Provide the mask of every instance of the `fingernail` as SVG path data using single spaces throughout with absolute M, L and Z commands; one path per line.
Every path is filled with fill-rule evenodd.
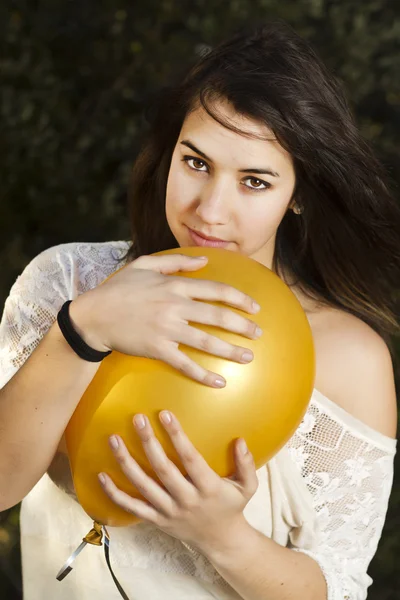
M 206 256 L 203 256 L 199 257 L 192 257 L 196 260 L 206 260 L 207 258 Z
M 171 415 L 168 411 L 164 411 L 160 413 L 160 417 L 163 423 L 167 424 L 167 425 L 171 423 L 172 419 L 171 420 Z
M 240 451 L 242 455 L 246 455 L 248 451 L 248 449 L 246 443 L 244 439 L 240 439 L 238 443 L 239 451 Z
M 261 307 L 260 306 L 258 303 L 254 302 L 253 303 L 253 310 L 257 312 L 259 311 Z
M 257 327 L 255 334 L 256 337 L 260 337 L 261 336 L 263 332 L 261 328 L 259 327 Z
M 145 427 L 146 423 L 144 418 L 143 415 L 135 415 L 134 420 L 134 422 L 136 426 L 138 429 L 142 429 Z
M 252 361 L 254 357 L 252 353 L 248 351 L 245 351 L 242 355 L 241 360 L 246 363 Z
M 103 485 L 105 485 L 106 481 L 106 480 L 103 474 L 101 472 L 99 475 L 98 473 L 98 478 Z
M 217 378 L 214 380 L 214 384 L 215 386 L 220 388 L 225 387 L 226 383 L 227 382 L 223 379 L 221 378 Z
M 117 450 L 119 446 L 119 443 L 117 437 L 114 435 L 112 435 L 109 439 L 109 441 L 110 445 L 113 450 Z

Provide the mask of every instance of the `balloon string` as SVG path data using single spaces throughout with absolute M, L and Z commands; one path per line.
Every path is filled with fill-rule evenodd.
M 104 549 L 106 561 L 112 577 L 117 588 L 121 595 L 124 600 L 129 600 L 129 598 L 118 581 L 112 569 L 110 561 L 109 554 L 110 540 L 108 532 L 105 526 L 103 526 L 104 531 L 105 535 L 104 540 Z
M 110 545 L 110 537 L 106 527 L 95 521 L 94 520 L 93 527 L 83 539 L 83 540 L 76 550 L 72 553 L 58 573 L 56 577 L 57 581 L 62 581 L 71 571 L 73 569 L 72 564 L 77 557 L 87 544 L 99 546 L 103 545 L 102 540 L 104 530 L 104 549 L 106 562 L 114 582 L 119 592 L 124 600 L 130 600 L 120 584 L 113 571 L 111 565 L 109 553 Z
M 83 549 L 86 546 L 87 542 L 82 542 L 74 552 L 72 553 L 58 573 L 56 577 L 57 581 L 61 581 L 69 574 L 73 567 L 71 566 L 70 566 Z

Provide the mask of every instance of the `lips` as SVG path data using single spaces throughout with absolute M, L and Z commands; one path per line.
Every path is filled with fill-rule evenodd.
M 229 242 L 218 238 L 210 237 L 200 233 L 188 228 L 189 233 L 191 238 L 195 245 L 199 246 L 208 247 L 222 247 L 228 246 Z
M 192 230 L 198 235 L 208 241 L 226 242 L 227 241 L 219 238 L 208 236 L 200 232 Z

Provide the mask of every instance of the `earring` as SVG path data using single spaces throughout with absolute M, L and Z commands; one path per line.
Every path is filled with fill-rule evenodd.
M 298 215 L 303 213 L 304 209 L 304 208 L 296 204 L 292 209 L 294 213 Z

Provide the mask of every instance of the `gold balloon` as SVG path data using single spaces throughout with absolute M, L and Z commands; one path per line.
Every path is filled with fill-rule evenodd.
M 234 473 L 233 442 L 239 437 L 244 437 L 259 469 L 293 436 L 305 413 L 313 390 L 315 371 L 315 356 L 311 329 L 300 303 L 286 284 L 273 272 L 250 258 L 235 252 L 212 248 L 189 247 L 169 250 L 157 254 L 183 253 L 192 256 L 206 255 L 209 259 L 206 266 L 195 272 L 181 272 L 174 276 L 214 280 L 228 284 L 252 296 L 261 306 L 259 313 L 254 315 L 231 309 L 257 322 L 263 330 L 261 338 L 254 340 L 212 326 L 193 325 L 230 343 L 250 348 L 256 357 L 250 364 L 240 364 L 182 345 L 181 349 L 202 366 L 226 377 L 226 388 L 214 389 L 193 380 L 161 361 L 125 355 L 115 351 L 103 360 L 95 376 L 85 392 L 66 429 L 66 438 L 73 479 L 78 499 L 85 511 L 96 521 L 113 526 L 134 524 L 139 519 L 120 508 L 107 497 L 96 478 L 100 471 L 108 473 L 118 487 L 133 496 L 142 497 L 122 473 L 108 445 L 109 435 L 116 433 L 122 437 L 131 453 L 143 469 L 158 480 L 151 468 L 132 423 L 133 416 L 139 412 L 147 415 L 168 456 L 184 471 L 177 455 L 158 417 L 160 410 L 167 409 L 175 414 L 194 445 L 216 472 L 223 477 Z

